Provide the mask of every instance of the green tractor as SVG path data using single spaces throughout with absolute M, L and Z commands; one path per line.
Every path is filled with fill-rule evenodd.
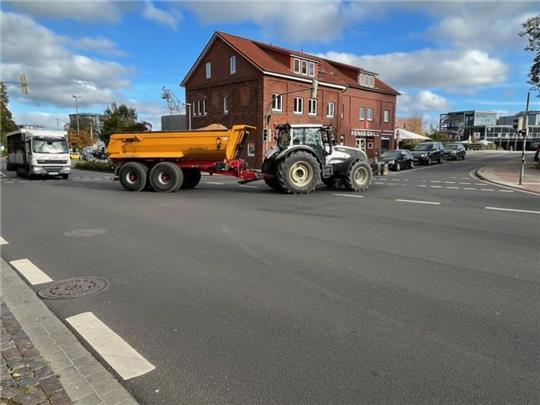
M 276 190 L 291 194 L 306 194 L 314 191 L 318 184 L 323 182 L 329 187 L 343 185 L 346 189 L 357 192 L 365 190 L 370 186 L 372 179 L 372 171 L 365 152 L 360 149 L 340 145 L 336 145 L 332 127 L 319 125 L 296 125 L 285 124 L 276 126 L 276 136 L 277 146 L 267 153 L 262 166 L 262 170 L 266 184 Z

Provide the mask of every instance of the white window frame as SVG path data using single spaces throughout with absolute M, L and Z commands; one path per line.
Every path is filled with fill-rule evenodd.
M 302 60 L 301 63 L 302 68 L 301 69 L 301 74 L 307 76 L 308 74 L 308 62 L 304 60 Z
M 206 62 L 205 67 L 205 75 L 206 79 L 211 79 L 211 62 Z
M 383 115 L 383 119 L 384 123 L 389 123 L 390 121 L 390 111 L 388 110 L 384 110 Z
M 315 75 L 315 63 L 313 62 L 308 62 L 308 75 L 312 77 L 316 76 Z
M 317 110 L 318 104 L 316 99 L 309 99 L 308 104 L 308 115 L 315 116 L 317 115 Z
M 273 93 L 272 96 L 272 111 L 281 112 L 282 112 L 283 104 L 283 95 L 278 93 Z
M 373 88 L 374 86 L 375 79 L 373 75 L 362 73 L 359 76 L 359 84 L 366 87 L 370 87 Z
M 301 97 L 295 97 L 294 99 L 293 112 L 294 114 L 301 115 L 303 114 L 303 98 Z
M 201 111 L 201 115 L 206 116 L 208 112 L 207 107 L 207 99 L 204 99 L 202 100 L 201 101 L 202 106 Z
M 326 114 L 327 118 L 333 118 L 335 114 L 335 103 L 333 102 L 328 102 L 327 105 L 327 112 Z
M 198 117 L 199 113 L 198 100 L 194 101 L 192 103 L 193 108 L 192 115 L 196 117 L 197 115 Z
M 224 114 L 228 114 L 229 113 L 228 102 L 228 96 L 224 96 L 223 99 L 223 110 Z
M 301 72 L 301 60 L 296 58 L 294 58 L 293 61 L 293 68 L 294 72 L 300 74 Z
M 367 121 L 373 121 L 374 119 L 374 109 L 372 108 L 368 108 L 367 111 Z
M 361 121 L 365 121 L 366 119 L 366 108 L 364 107 L 360 107 L 359 112 L 359 120 Z
M 247 155 L 250 157 L 252 157 L 256 155 L 256 148 L 254 143 L 248 143 L 247 148 Z
M 236 74 L 237 69 L 236 62 L 236 55 L 233 55 L 229 57 L 230 63 L 230 74 Z

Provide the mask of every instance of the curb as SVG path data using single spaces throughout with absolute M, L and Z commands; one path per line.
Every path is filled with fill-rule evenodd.
M 475 169 L 474 175 L 484 181 L 501 186 L 502 186 L 513 189 L 517 191 L 519 191 L 540 196 L 540 193 L 520 187 L 501 182 L 495 181 L 488 177 L 487 177 L 481 173 L 482 169 L 485 169 L 483 167 Z
M 134 405 L 139 404 L 131 395 L 116 379 L 78 340 L 75 336 L 61 320 L 57 318 L 37 296 L 35 292 L 26 284 L 4 259 L 0 257 L 0 272 L 2 284 L 2 298 L 19 323 L 43 358 L 49 363 L 54 373 L 58 375 L 61 383 L 68 395 L 75 404 L 86 404 L 107 405 L 117 404 Z

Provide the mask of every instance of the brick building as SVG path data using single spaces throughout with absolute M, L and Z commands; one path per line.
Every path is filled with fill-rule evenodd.
M 258 166 L 273 141 L 271 136 L 268 142 L 263 141 L 263 130 L 266 126 L 265 117 L 270 116 L 268 127 L 272 131 L 275 124 L 287 123 L 296 124 L 331 124 L 346 145 L 362 147 L 372 159 L 381 149 L 393 149 L 397 91 L 380 80 L 375 73 L 341 63 L 220 32 L 216 32 L 181 83 L 186 89 L 186 102 L 191 104 L 192 126 L 198 128 L 214 123 L 219 123 L 228 127 L 241 123 L 253 125 L 258 128 L 248 141 L 244 156 L 252 166 Z M 319 81 L 317 99 L 311 99 L 312 79 Z

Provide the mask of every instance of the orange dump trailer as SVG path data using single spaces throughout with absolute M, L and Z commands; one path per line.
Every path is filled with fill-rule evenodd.
M 238 177 L 246 181 L 257 180 L 258 176 L 254 171 L 249 170 L 245 161 L 239 159 L 240 153 L 243 148 L 250 133 L 254 132 L 255 128 L 247 125 L 236 125 L 229 129 L 221 129 L 185 131 L 162 131 L 112 135 L 108 146 L 109 160 L 115 165 L 115 174 L 124 188 L 130 191 L 139 191 L 145 188 L 150 188 L 159 192 L 174 192 L 181 188 L 185 189 L 194 187 L 199 183 L 201 176 L 201 171 Z

